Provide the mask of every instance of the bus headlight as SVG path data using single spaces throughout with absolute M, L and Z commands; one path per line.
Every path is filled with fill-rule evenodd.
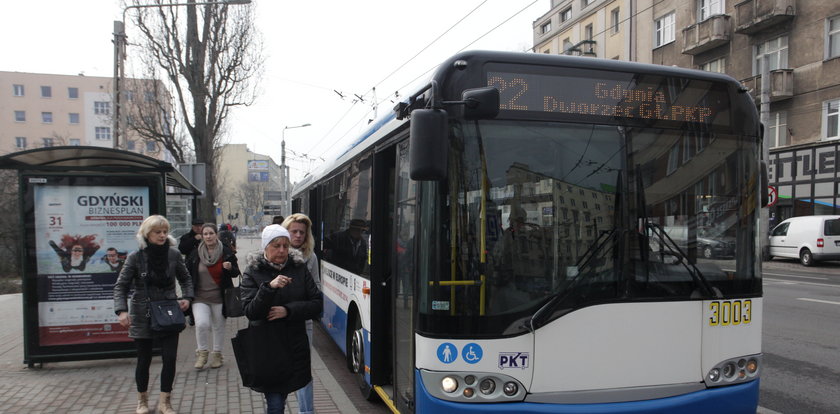
M 524 401 L 527 395 L 527 388 L 516 378 L 507 374 L 483 372 L 455 371 L 432 371 L 424 369 L 419 369 L 423 387 L 430 396 L 446 401 L 478 403 L 495 403 L 518 402 Z
M 504 384 L 503 391 L 506 395 L 511 396 L 515 395 L 518 391 L 518 385 L 514 382 L 508 382 Z
M 495 391 L 496 387 L 495 381 L 492 381 L 494 380 L 490 378 L 486 378 L 481 381 L 481 382 L 479 386 L 481 393 L 487 395 L 491 394 Z
M 707 387 L 714 387 L 742 383 L 750 381 L 760 376 L 761 354 L 758 354 L 728 359 L 720 362 L 710 369 L 704 379 L 704 381 Z
M 441 386 L 444 392 L 451 393 L 455 391 L 458 387 L 458 381 L 454 377 L 448 376 L 441 379 Z

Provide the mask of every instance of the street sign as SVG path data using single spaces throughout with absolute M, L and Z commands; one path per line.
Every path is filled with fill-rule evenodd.
M 771 207 L 777 203 L 778 199 L 778 194 L 776 188 L 772 186 L 768 186 L 768 195 L 769 193 L 768 202 L 768 207 Z

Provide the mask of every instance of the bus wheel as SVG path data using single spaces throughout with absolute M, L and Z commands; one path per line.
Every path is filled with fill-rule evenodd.
M 800 261 L 803 266 L 811 266 L 813 263 L 813 258 L 812 254 L 809 249 L 805 248 L 800 252 Z
M 365 373 L 364 340 L 360 317 L 357 313 L 354 318 L 353 329 L 349 334 L 347 351 L 347 361 L 350 371 L 356 375 L 362 396 L 367 400 L 372 400 L 376 398 L 376 394 L 370 384 L 368 384 L 365 378 Z

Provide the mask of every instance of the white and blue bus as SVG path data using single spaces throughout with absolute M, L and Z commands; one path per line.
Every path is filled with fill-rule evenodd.
M 755 413 L 761 372 L 762 291 L 758 222 L 767 183 L 760 162 L 761 129 L 754 101 L 735 79 L 718 73 L 600 59 L 493 52 L 465 52 L 441 64 L 427 85 L 370 127 L 344 154 L 295 186 L 292 209 L 312 216 L 325 296 L 322 325 L 346 355 L 348 368 L 356 373 L 366 396 L 379 395 L 395 413 L 613 413 L 618 412 Z

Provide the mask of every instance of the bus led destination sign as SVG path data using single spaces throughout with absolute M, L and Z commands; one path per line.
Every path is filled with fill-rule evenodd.
M 661 76 L 649 76 L 646 81 L 657 80 L 662 82 L 649 82 L 645 85 L 638 85 L 632 79 L 618 80 L 593 77 L 546 75 L 521 73 L 489 72 L 487 84 L 500 90 L 500 110 L 527 111 L 634 119 L 642 121 L 671 121 L 710 124 L 716 121 L 717 109 L 726 102 L 725 89 L 709 89 L 714 83 L 695 81 L 696 86 L 680 87 L 670 86 Z

